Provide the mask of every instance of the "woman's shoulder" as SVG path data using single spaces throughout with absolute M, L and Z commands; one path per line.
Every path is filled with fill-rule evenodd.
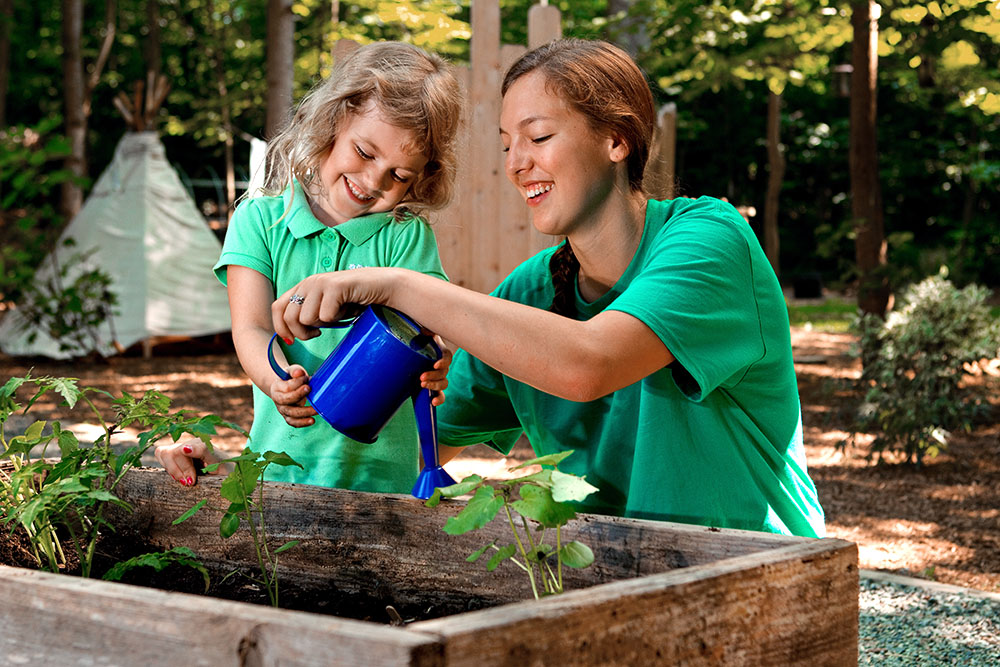
M 544 249 L 521 263 L 509 274 L 493 292 L 494 296 L 529 304 L 539 301 L 547 304 L 551 302 L 551 275 L 549 269 L 549 261 L 561 243 Z

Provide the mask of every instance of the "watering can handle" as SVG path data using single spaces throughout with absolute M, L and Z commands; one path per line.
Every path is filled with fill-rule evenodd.
M 274 332 L 269 342 L 267 348 L 267 353 L 269 364 L 277 376 L 281 379 L 287 381 L 291 379 L 290 374 L 280 366 L 274 356 L 273 352 L 275 339 L 279 336 Z M 355 317 L 350 319 L 338 321 L 323 325 L 319 328 L 341 328 L 353 325 L 358 318 Z

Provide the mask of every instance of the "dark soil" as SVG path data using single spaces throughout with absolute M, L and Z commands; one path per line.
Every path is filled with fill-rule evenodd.
M 827 516 L 828 534 L 858 543 L 861 568 L 890 571 L 1000 593 L 1000 417 L 1000 392 L 994 391 L 994 418 L 968 433 L 955 433 L 947 451 L 918 468 L 893 462 L 872 465 L 863 446 L 871 440 L 862 433 L 853 449 L 838 446 L 850 433 L 853 412 L 861 397 L 855 382 L 861 370 L 858 360 L 851 354 L 852 336 L 845 334 L 826 334 L 795 328 L 793 338 L 803 409 L 807 458 Z M 99 387 L 119 396 L 124 390 L 134 395 L 156 388 L 172 398 L 172 408 L 217 414 L 248 429 L 253 418 L 250 387 L 227 340 L 174 344 L 155 348 L 151 360 L 132 355 L 86 364 L 0 357 L 0 383 L 31 370 L 32 374 L 77 377 L 81 385 Z M 495 476 L 504 469 L 500 456 L 485 448 L 473 448 L 447 466 L 456 479 L 475 470 Z M 35 419 L 60 419 L 64 428 L 75 421 L 94 422 L 79 407 L 71 411 L 45 398 L 30 410 Z M 220 450 L 236 452 L 243 446 L 243 436 L 231 431 L 213 440 Z M 0 544 L 2 563 L 10 551 L 23 557 L 23 547 Z M 512 460 L 527 459 L 531 453 L 523 444 L 513 451 Z M 367 612 L 377 621 L 382 609 Z

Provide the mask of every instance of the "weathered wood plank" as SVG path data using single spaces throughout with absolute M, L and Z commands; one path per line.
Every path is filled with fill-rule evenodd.
M 440 634 L 444 643 L 448 667 L 527 664 L 666 665 L 845 665 L 857 663 L 858 617 L 858 578 L 856 545 L 838 540 L 820 540 L 657 575 L 607 584 L 535 602 L 525 602 L 448 618 L 415 623 L 411 629 Z
M 3 631 L 0 635 L 0 653 L 2 664 L 158 666 L 191 665 L 214 667 L 254 665 L 350 666 L 397 665 L 430 667 L 442 664 L 441 649 L 433 635 L 346 619 L 245 604 L 197 596 L 0 566 Z
M 366 493 L 290 484 L 267 483 L 265 495 L 274 545 L 297 538 L 304 542 L 281 555 L 282 567 L 305 586 L 321 587 L 348 595 L 380 596 L 399 604 L 423 603 L 459 605 L 482 601 L 497 604 L 530 598 L 530 586 L 520 570 L 508 562 L 486 577 L 485 567 L 467 563 L 464 557 L 492 539 L 509 540 L 509 528 L 501 517 L 473 535 L 449 536 L 441 530 L 447 518 L 461 510 L 461 502 L 445 502 L 433 509 L 410 496 Z M 589 568 L 564 572 L 568 588 L 583 587 L 717 561 L 804 542 L 798 538 L 745 531 L 712 529 L 695 526 L 582 514 L 564 529 L 563 540 L 579 539 L 594 548 L 597 563 Z M 219 477 L 203 477 L 195 488 L 181 488 L 160 469 L 133 470 L 120 485 L 118 494 L 137 509 L 129 522 L 155 547 L 188 546 L 217 571 L 227 571 L 241 563 L 253 562 L 252 545 L 244 530 L 225 540 L 218 533 L 219 512 L 206 509 L 176 527 L 170 523 L 200 499 L 208 499 L 211 506 L 219 508 Z
M 0 655 L 47 664 L 69 664 L 86 655 L 95 664 L 285 664 L 412 665 L 525 664 L 837 664 L 857 661 L 857 546 L 837 539 L 816 540 L 583 514 L 566 528 L 565 539 L 581 539 L 593 547 L 598 561 L 590 569 L 565 571 L 571 593 L 535 602 L 520 571 L 505 564 L 493 574 L 464 561 L 464 556 L 492 537 L 506 534 L 503 521 L 488 525 L 482 535 L 446 536 L 439 528 L 462 504 L 450 501 L 432 509 L 409 497 L 273 483 L 266 485 L 267 520 L 277 544 L 294 537 L 305 541 L 283 555 L 282 588 L 314 586 L 333 599 L 360 592 L 387 603 L 397 599 L 425 610 L 458 602 L 459 610 L 437 620 L 420 620 L 401 628 L 10 568 L 0 568 L 0 620 L 7 631 L 0 640 Z M 203 497 L 218 503 L 219 477 L 203 478 L 194 489 L 180 488 L 160 469 L 130 471 L 117 491 L 136 511 L 116 518 L 119 531 L 163 547 L 191 546 L 216 573 L 253 566 L 251 545 L 241 532 L 227 541 L 218 536 L 219 515 L 204 511 L 177 527 L 171 520 Z M 435 618 L 435 613 L 417 613 L 417 619 Z

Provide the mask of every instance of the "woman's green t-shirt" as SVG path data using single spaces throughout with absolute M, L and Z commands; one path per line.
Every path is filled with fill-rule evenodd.
M 563 471 L 583 475 L 601 490 L 582 505 L 581 510 L 615 515 L 811 536 L 824 535 L 824 515 L 805 465 L 799 400 L 792 358 L 787 311 L 780 285 L 749 225 L 732 206 L 714 198 L 649 201 L 642 239 L 633 259 L 615 286 L 597 301 L 588 304 L 577 295 L 578 319 L 585 320 L 605 310 L 620 310 L 639 319 L 658 335 L 676 359 L 670 366 L 600 399 L 585 403 L 561 399 L 510 379 L 460 350 L 450 370 L 447 400 L 438 410 L 441 443 L 457 446 L 486 442 L 506 454 L 523 431 L 539 456 L 572 448 L 576 452 L 559 466 Z M 495 291 L 493 295 L 548 310 L 553 294 L 548 267 L 553 247 L 524 262 Z

